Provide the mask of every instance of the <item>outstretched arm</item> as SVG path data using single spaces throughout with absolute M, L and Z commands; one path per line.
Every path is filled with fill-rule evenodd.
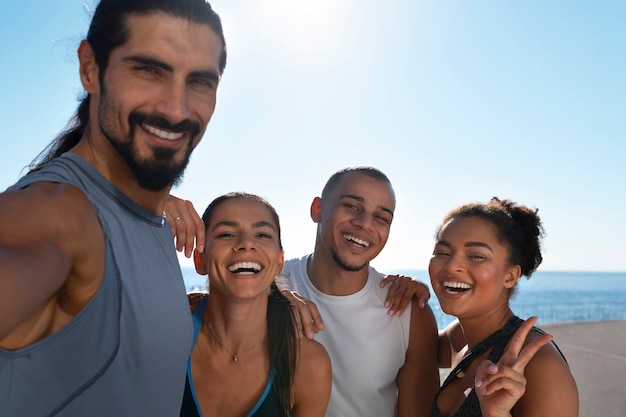
M 100 284 L 104 267 L 104 243 L 102 231 L 92 206 L 79 190 L 70 185 L 43 182 L 34 184 L 20 191 L 9 191 L 0 194 L 0 294 L 0 343 L 4 347 L 16 350 L 52 333 L 81 308 L 95 292 Z M 56 293 L 65 286 L 64 297 L 56 297 Z

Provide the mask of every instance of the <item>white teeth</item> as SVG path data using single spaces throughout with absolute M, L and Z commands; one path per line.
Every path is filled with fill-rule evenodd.
M 458 289 L 467 290 L 472 288 L 473 287 L 469 284 L 460 282 L 444 282 L 443 285 L 448 288 Z
M 352 235 L 344 235 L 344 239 L 351 241 L 367 248 L 370 244 L 367 242 L 356 237 Z
M 169 132 L 162 130 L 146 124 L 142 124 L 142 127 L 149 132 L 156 136 L 157 136 L 162 139 L 171 140 L 175 140 L 180 139 L 183 135 L 183 133 L 179 132 L 180 133 Z
M 259 272 L 261 269 L 261 265 L 255 262 L 239 262 L 228 267 L 228 271 L 235 273 L 251 274 Z

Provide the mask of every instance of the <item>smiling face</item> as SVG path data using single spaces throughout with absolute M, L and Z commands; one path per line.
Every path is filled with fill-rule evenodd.
M 112 51 L 100 86 L 97 69 L 89 43 L 83 42 L 79 51 L 83 85 L 91 97 L 92 107 L 90 128 L 95 140 L 104 138 L 109 147 L 124 160 L 141 187 L 154 191 L 166 189 L 179 179 L 188 163 L 191 152 L 199 142 L 215 109 L 222 41 L 207 25 L 197 24 L 159 12 L 145 15 L 128 15 L 126 24 L 129 34 L 128 41 Z
M 206 246 L 203 254 L 195 253 L 196 269 L 202 275 L 208 274 L 211 288 L 222 293 L 227 292 L 237 297 L 255 297 L 262 294 L 266 297 L 268 289 L 274 279 L 282 270 L 284 262 L 284 254 L 280 246 L 278 226 L 269 208 L 260 202 L 238 198 L 221 201 L 213 210 L 207 227 Z
M 316 198 L 313 202 L 311 208 L 311 217 L 318 225 L 316 248 L 316 254 L 320 250 L 327 252 L 339 267 L 348 271 L 358 271 L 363 269 L 380 253 L 387 241 L 395 207 L 395 196 L 390 183 L 364 174 L 354 172 L 345 174 L 339 181 L 334 189 L 323 198 Z
M 467 317 L 479 317 L 483 315 L 508 309 L 509 289 L 514 286 L 520 275 L 520 266 L 508 264 L 509 250 L 498 241 L 494 226 L 486 220 L 476 217 L 457 217 L 445 224 L 439 233 L 429 266 L 429 273 L 433 289 L 444 313 L 462 318 Z

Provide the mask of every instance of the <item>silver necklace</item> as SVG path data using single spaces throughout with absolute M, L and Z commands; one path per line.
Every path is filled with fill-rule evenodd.
M 238 354 L 233 353 L 230 349 L 227 348 L 217 335 L 208 321 L 207 322 L 208 327 L 212 334 L 223 349 L 227 351 L 232 357 L 234 362 L 236 363 L 238 362 L 238 358 L 248 352 L 261 343 L 262 340 L 260 340 L 255 343 L 254 344 Z

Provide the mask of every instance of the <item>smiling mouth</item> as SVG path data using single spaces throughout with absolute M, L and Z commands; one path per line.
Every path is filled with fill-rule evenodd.
M 366 248 L 370 246 L 370 243 L 356 237 L 352 235 L 346 235 L 348 234 L 344 235 L 343 234 L 343 238 L 349 241 L 362 247 Z
M 470 290 L 473 287 L 469 284 L 460 282 L 444 282 L 443 285 L 446 291 L 446 292 L 456 294 L 465 292 Z
M 141 125 L 143 129 L 144 129 L 155 136 L 159 137 L 160 139 L 172 141 L 178 140 L 184 136 L 184 132 L 171 132 L 154 127 L 143 122 Z
M 247 275 L 251 275 L 260 272 L 262 268 L 261 265 L 255 262 L 238 262 L 228 267 L 229 272 L 238 274 Z

